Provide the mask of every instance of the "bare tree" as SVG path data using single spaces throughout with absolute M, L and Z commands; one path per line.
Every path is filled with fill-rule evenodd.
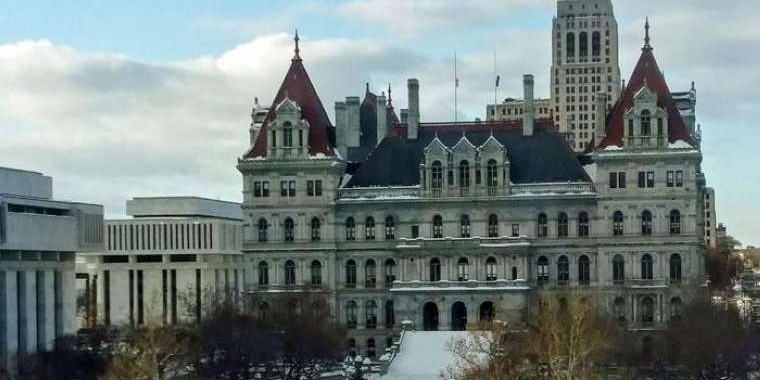
M 453 353 L 455 358 L 455 363 L 446 369 L 442 375 L 442 379 L 469 380 L 515 380 L 528 379 L 533 371 L 522 355 L 520 342 L 524 331 L 511 330 L 508 324 L 499 321 L 481 323 L 478 329 L 471 331 L 466 337 L 455 339 L 449 343 L 449 351 Z
M 546 378 L 559 380 L 590 379 L 602 378 L 598 366 L 606 358 L 612 347 L 615 328 L 611 321 L 598 313 L 591 302 L 575 293 L 571 293 L 558 297 L 539 297 L 526 323 L 528 328 L 523 343 L 525 352 L 537 366 L 537 370 Z
M 192 330 L 176 326 L 165 326 L 151 323 L 126 330 L 124 339 L 115 344 L 112 359 L 103 379 L 108 380 L 134 379 L 139 380 L 156 380 L 189 378 L 194 372 L 194 362 L 197 340 Z

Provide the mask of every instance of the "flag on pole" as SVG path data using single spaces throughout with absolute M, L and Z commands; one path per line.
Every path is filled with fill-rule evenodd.
M 497 75 L 496 80 L 496 87 L 499 87 L 500 83 L 500 75 Z

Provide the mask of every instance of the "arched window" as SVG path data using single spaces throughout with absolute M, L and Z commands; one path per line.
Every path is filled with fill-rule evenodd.
M 346 262 L 345 271 L 345 279 L 347 288 L 352 288 L 356 287 L 356 264 L 354 260 L 351 259 Z
M 384 319 L 386 328 L 392 328 L 395 324 L 395 312 L 393 300 L 388 300 L 385 302 Z
M 569 226 L 568 217 L 566 213 L 562 212 L 558 214 L 557 225 L 557 233 L 558 237 L 567 237 L 568 235 Z
M 395 222 L 393 217 L 391 216 L 387 216 L 385 220 L 385 239 L 388 240 L 394 240 L 395 238 Z
M 293 134 L 292 125 L 290 122 L 286 122 L 284 123 L 283 124 L 283 146 L 287 148 L 289 148 L 293 146 Z
M 613 262 L 613 282 L 617 283 L 621 283 L 625 281 L 625 261 L 622 255 L 614 255 Z
M 462 215 L 460 219 L 460 236 L 463 238 L 469 238 L 471 235 L 470 219 L 468 215 Z
M 516 266 L 513 266 L 511 271 L 512 276 L 512 280 L 517 280 L 518 278 L 518 270 Z
M 488 237 L 498 237 L 499 235 L 499 226 L 498 219 L 497 215 L 493 214 L 490 214 L 488 218 Z
M 258 238 L 259 242 L 264 242 L 268 241 L 268 224 L 266 219 L 262 218 L 258 220 Z
M 557 280 L 559 284 L 564 285 L 568 284 L 569 280 L 569 260 L 567 256 L 561 255 L 557 261 Z
M 575 34 L 571 32 L 566 34 L 566 57 L 570 58 L 574 58 L 575 56 Z
M 620 211 L 615 211 L 613 215 L 613 235 L 616 236 L 622 236 L 624 233 L 624 217 L 622 212 Z
M 622 323 L 626 321 L 626 317 L 625 302 L 623 297 L 618 297 L 614 300 L 613 309 L 614 315 L 617 320 Z
M 311 221 L 311 240 L 313 241 L 317 241 L 321 240 L 321 227 L 319 219 L 315 217 Z
M 578 260 L 578 281 L 580 285 L 590 285 L 590 261 L 589 257 L 585 255 L 581 255 Z
M 322 283 L 322 266 L 321 262 L 317 260 L 313 260 L 311 264 L 311 284 L 314 285 L 321 285 Z
M 486 281 L 495 281 L 497 278 L 496 267 L 497 269 L 497 262 L 496 258 L 492 257 L 489 257 L 486 261 Z
M 355 301 L 348 301 L 346 305 L 346 322 L 348 328 L 356 328 L 357 324 L 357 312 L 358 308 Z
M 671 283 L 680 283 L 682 276 L 682 267 L 681 256 L 678 254 L 671 254 L 669 261 L 669 269 L 670 279 Z
M 374 240 L 375 238 L 375 222 L 373 217 L 367 217 L 365 220 L 365 239 L 368 240 Z
M 543 285 L 548 283 L 549 279 L 549 260 L 544 256 L 538 257 L 537 266 L 537 280 L 539 285 Z
M 287 218 L 284 223 L 284 238 L 286 242 L 290 242 L 294 241 L 294 222 L 291 218 Z
M 271 140 L 272 148 L 276 148 L 277 146 L 277 132 L 276 130 L 272 130 L 272 136 Z
M 541 213 L 538 215 L 537 222 L 537 236 L 540 237 L 547 237 L 548 235 L 548 224 L 547 217 L 545 213 Z
M 601 55 L 601 43 L 600 32 L 595 30 L 592 34 L 592 56 L 593 56 L 597 58 Z
M 469 264 L 467 258 L 461 258 L 458 260 L 457 267 L 457 280 L 460 281 L 467 281 L 469 278 Z
M 682 300 L 678 297 L 673 297 L 670 301 L 670 319 L 673 320 L 677 320 L 681 318 L 682 314 Z
M 376 278 L 377 274 L 375 261 L 372 259 L 368 259 L 365 263 L 365 288 L 376 288 Z
M 460 162 L 459 169 L 459 186 L 463 195 L 467 195 L 469 191 L 470 183 L 469 162 L 465 160 Z
M 373 300 L 369 300 L 365 302 L 365 314 L 366 328 L 371 329 L 376 328 L 377 324 L 377 303 Z
M 642 212 L 641 219 L 641 231 L 642 235 L 652 235 L 653 224 L 652 219 L 652 214 L 650 211 L 646 210 Z
M 370 358 L 375 358 L 376 356 L 376 343 L 374 338 L 368 338 L 367 341 L 367 347 L 366 356 Z
M 434 195 L 440 195 L 442 187 L 443 181 L 442 173 L 443 173 L 442 169 L 442 165 L 440 161 L 434 161 L 431 167 L 431 187 Z
M 487 179 L 488 195 L 496 195 L 496 190 L 498 186 L 498 164 L 496 160 L 491 159 L 487 163 Z
M 670 227 L 670 234 L 680 234 L 681 232 L 681 215 L 679 211 L 677 210 L 672 210 L 670 213 L 669 221 Z
M 643 110 L 641 113 L 641 136 L 651 136 L 651 113 L 647 110 Z
M 355 228 L 355 221 L 353 217 L 348 217 L 346 220 L 345 224 L 346 232 L 346 240 L 352 241 L 355 240 L 356 233 Z
M 285 281 L 285 285 L 295 285 L 296 281 L 296 271 L 295 264 L 292 260 L 288 260 L 285 262 L 284 269 Z
M 443 226 L 442 217 L 439 215 L 434 215 L 433 220 L 432 225 L 433 223 L 432 232 L 433 238 L 442 238 L 443 236 Z
M 588 35 L 586 32 L 582 32 L 580 33 L 579 34 L 579 56 L 582 60 L 587 57 L 589 52 L 588 49 Z
M 395 272 L 396 262 L 392 259 L 386 259 L 384 265 L 385 283 L 386 287 L 391 287 L 393 282 L 396 280 Z
M 589 226 L 589 217 L 587 212 L 580 212 L 578 216 L 578 236 L 581 237 L 585 237 L 589 236 L 590 229 Z
M 653 280 L 653 260 L 652 255 L 646 254 L 641 257 L 641 279 L 648 280 Z
M 650 324 L 654 322 L 654 317 L 655 309 L 654 300 L 650 297 L 644 297 L 641 301 L 641 320 L 643 324 Z
M 258 282 L 259 286 L 266 286 L 269 284 L 268 267 L 268 263 L 264 261 L 260 261 L 258 265 Z
M 434 258 L 430 260 L 429 265 L 429 280 L 432 282 L 440 281 L 441 279 L 441 264 L 439 259 L 438 258 Z

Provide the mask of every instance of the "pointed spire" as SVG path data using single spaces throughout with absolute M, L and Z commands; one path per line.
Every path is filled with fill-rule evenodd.
M 649 32 L 650 26 L 647 16 L 645 24 L 645 37 L 643 50 L 652 50 L 652 48 L 650 44 L 650 36 Z
M 391 85 L 389 81 L 388 86 L 388 107 L 392 107 L 392 102 L 391 89 Z
M 295 52 L 293 60 L 299 60 L 301 59 L 300 54 L 300 49 L 299 44 L 300 40 L 298 32 L 298 31 L 296 28 L 294 37 L 295 47 L 294 52 Z
M 366 84 L 365 92 L 365 96 L 370 93 L 370 85 L 368 81 Z

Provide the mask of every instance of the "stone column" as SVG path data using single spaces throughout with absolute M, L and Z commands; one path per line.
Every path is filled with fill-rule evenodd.
M 7 367 L 13 354 L 18 351 L 18 318 L 16 305 L 18 304 L 17 295 L 17 280 L 18 272 L 14 270 L 5 270 L 0 272 L 0 303 L 0 327 L 5 327 L 0 329 L 0 354 L 4 355 L 2 363 Z
M 55 303 L 55 296 L 58 289 L 55 288 L 55 272 L 50 270 L 42 272 L 43 283 L 38 285 L 42 285 L 42 295 L 44 298 L 44 303 L 43 310 L 38 310 L 39 313 L 44 314 L 44 321 L 43 330 L 37 333 L 42 335 L 44 340 L 42 348 L 49 351 L 53 349 L 56 336 L 56 318 L 67 317 L 62 314 L 63 310 L 57 310 Z M 75 319 L 76 315 L 69 316 Z
M 37 311 L 36 292 L 37 288 L 35 271 L 23 271 L 22 274 L 22 283 L 24 288 L 21 293 L 24 298 L 24 303 L 22 313 L 19 317 L 19 324 L 23 331 L 20 331 L 20 335 L 23 335 L 25 344 L 21 348 L 27 353 L 34 353 L 37 349 Z

